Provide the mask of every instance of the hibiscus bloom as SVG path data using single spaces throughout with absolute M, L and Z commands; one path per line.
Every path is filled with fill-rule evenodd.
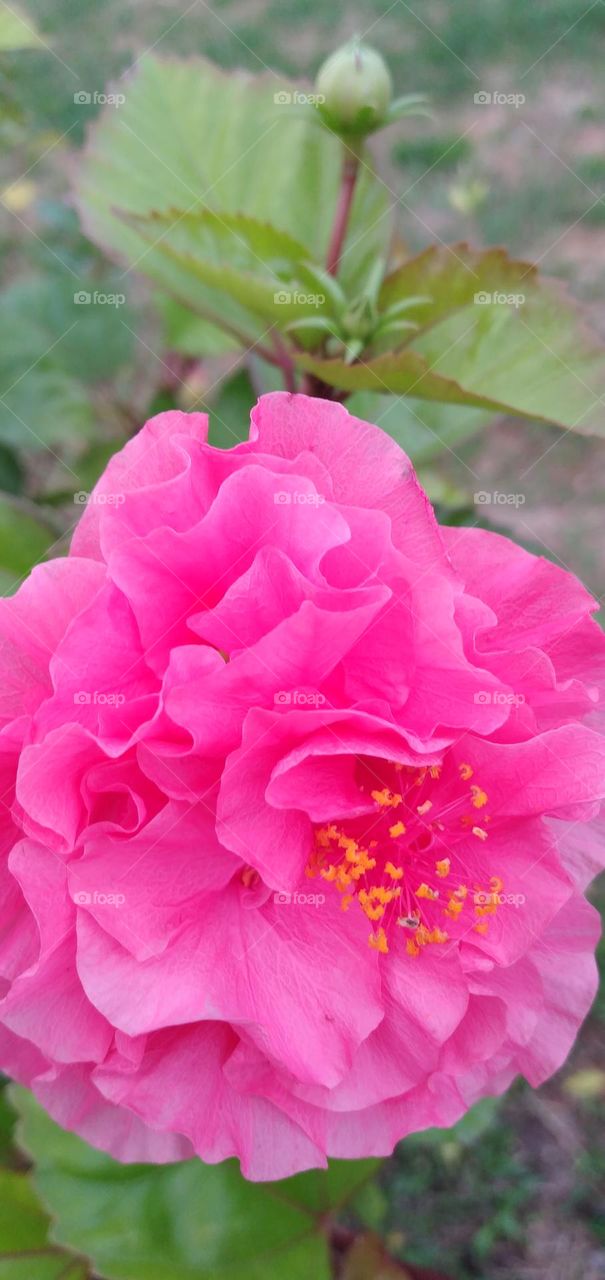
M 605 639 L 589 615 L 595 603 L 574 576 L 483 529 L 440 529 L 409 461 L 394 441 L 334 403 L 277 393 L 258 401 L 248 441 L 224 452 L 206 444 L 206 416 L 171 412 L 154 417 L 110 463 L 87 504 L 67 558 L 38 566 L 13 598 L 1 602 L 2 670 L 0 756 L 3 772 L 0 1066 L 33 1091 L 57 1121 L 123 1161 L 238 1157 L 246 1177 L 268 1180 L 327 1163 L 325 1158 L 385 1155 L 410 1131 L 454 1123 L 477 1099 L 502 1092 L 519 1072 L 536 1086 L 562 1063 L 594 995 L 597 916 L 581 892 L 601 860 L 594 820 L 604 789 L 605 741 L 595 727 Z

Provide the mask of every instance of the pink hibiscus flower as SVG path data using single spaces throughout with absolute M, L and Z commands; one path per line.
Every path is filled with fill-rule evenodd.
M 2 661 L 0 757 L 3 773 L 0 968 L 0 1066 L 31 1089 L 58 1122 L 122 1160 L 168 1161 L 196 1154 L 211 1163 L 235 1154 L 250 1179 L 274 1179 L 340 1157 L 384 1155 L 409 1131 L 454 1122 L 476 1099 L 502 1091 L 519 1072 L 537 1085 L 562 1063 L 594 995 L 597 916 L 581 895 L 602 856 L 593 824 L 605 786 L 605 741 L 592 725 L 603 678 L 605 639 L 589 616 L 594 603 L 575 577 L 480 529 L 441 529 L 405 455 L 390 438 L 333 403 L 279 394 L 263 397 L 253 413 L 250 440 L 226 452 L 206 445 L 206 417 L 172 412 L 155 417 L 110 463 L 84 510 L 69 557 L 36 567 L 14 598 L 0 602 Z

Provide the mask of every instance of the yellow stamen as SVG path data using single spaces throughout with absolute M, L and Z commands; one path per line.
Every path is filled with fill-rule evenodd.
M 488 838 L 488 834 L 483 828 L 476 826 L 472 826 L 472 834 L 484 842 Z
M 435 867 L 436 872 L 439 877 L 444 878 L 449 875 L 451 863 L 449 858 L 447 857 L 436 862 Z
M 422 804 L 417 807 L 417 813 L 421 816 L 423 816 L 431 810 L 433 806 L 431 800 L 427 800 Z
M 405 824 L 401 820 L 389 828 L 389 834 L 391 838 L 396 838 L 406 833 L 406 828 Z
M 335 880 L 337 875 L 337 868 L 333 864 L 329 864 L 328 868 L 321 868 L 320 873 L 321 877 L 325 879 L 326 881 L 331 882 Z
M 446 909 L 445 910 L 445 914 L 450 918 L 454 920 L 459 916 L 463 909 L 463 902 L 453 897 L 449 901 Z
M 403 867 L 394 865 L 391 861 L 387 861 L 385 865 L 385 871 L 393 880 L 399 880 L 403 877 L 404 873 Z
M 402 802 L 402 796 L 398 793 L 391 792 L 388 788 L 384 788 L 382 792 L 374 791 L 371 793 L 373 800 L 374 798 L 381 807 L 390 808 L 397 808 Z
M 438 891 L 431 888 L 423 882 L 416 890 L 416 897 L 424 899 L 435 900 L 439 897 Z
M 389 949 L 386 935 L 384 930 L 381 926 L 375 933 L 373 931 L 369 936 L 368 942 L 371 948 L 376 950 L 383 954 L 387 954 Z
M 461 763 L 459 766 L 459 771 L 461 778 L 465 781 L 469 780 L 473 775 L 473 769 L 469 764 L 465 763 Z
M 388 905 L 392 900 L 400 894 L 400 888 L 388 889 L 383 886 L 373 886 L 369 892 L 370 899 L 376 900 L 384 905 Z
M 485 806 L 488 800 L 487 793 L 480 788 L 477 784 L 472 784 L 470 788 L 472 799 L 472 803 L 475 808 L 481 808 Z

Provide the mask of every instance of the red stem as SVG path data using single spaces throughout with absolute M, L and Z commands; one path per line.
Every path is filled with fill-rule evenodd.
M 277 332 L 273 332 L 273 337 L 275 352 L 274 364 L 275 362 L 281 370 L 283 375 L 285 388 L 288 392 L 293 393 L 297 392 L 294 365 L 286 346 Z
M 341 183 L 328 252 L 326 266 L 328 272 L 336 277 L 339 267 L 359 170 L 359 156 L 345 144 Z

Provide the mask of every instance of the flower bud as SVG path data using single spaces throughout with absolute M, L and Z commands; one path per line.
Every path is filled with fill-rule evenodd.
M 319 110 L 328 125 L 337 132 L 359 134 L 369 133 L 380 125 L 386 116 L 392 97 L 392 81 L 388 68 L 381 55 L 375 49 L 353 40 L 336 51 L 321 65 L 316 79 L 315 88 L 320 100 Z

